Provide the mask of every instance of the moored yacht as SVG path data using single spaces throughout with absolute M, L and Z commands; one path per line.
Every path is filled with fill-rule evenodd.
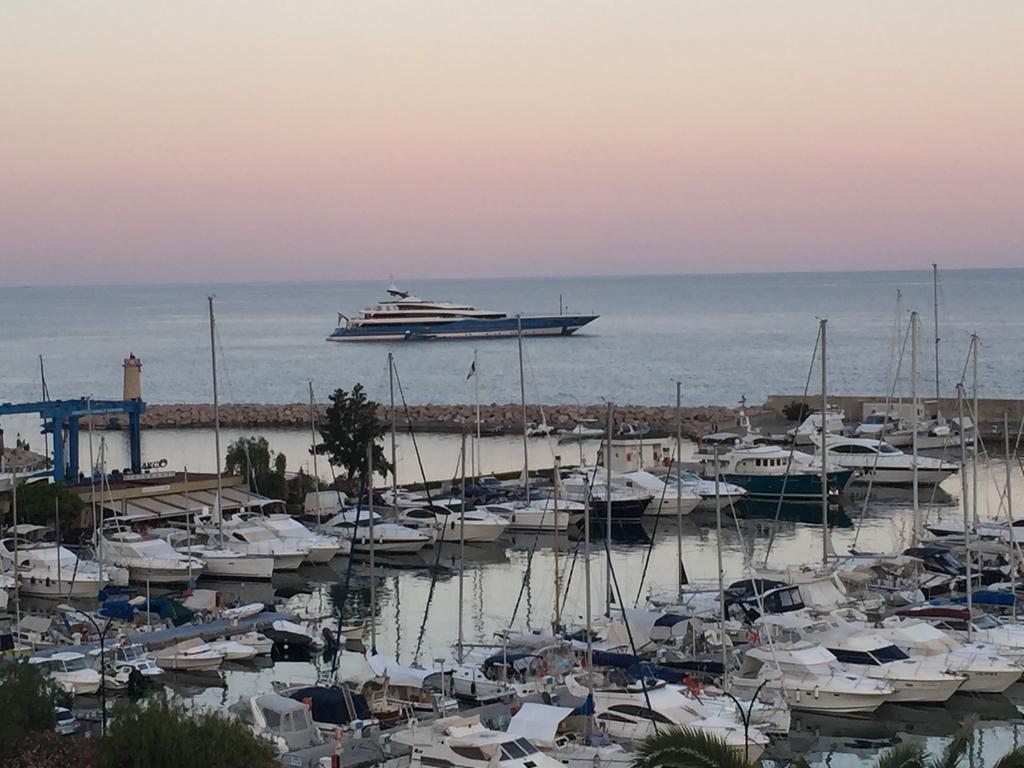
M 85 695 L 94 694 L 99 690 L 102 678 L 99 672 L 89 667 L 84 653 L 64 651 L 45 656 L 34 656 L 29 659 L 29 663 L 36 667 L 44 676 L 49 678 L 63 691 L 76 695 Z
M 367 510 L 350 509 L 337 513 L 323 523 L 322 528 L 324 532 L 337 536 L 349 542 L 353 553 L 365 553 L 369 551 L 371 535 L 370 515 L 373 514 L 372 540 L 375 552 L 380 553 L 409 554 L 417 552 L 432 541 L 431 535 L 400 524 L 385 522 L 376 512 L 371 513 Z
M 179 553 L 166 541 L 156 536 L 122 527 L 104 527 L 96 533 L 96 546 L 103 559 L 128 570 L 131 581 L 138 583 L 169 584 L 185 584 L 201 575 L 205 565 L 202 560 Z
M 564 532 L 570 527 L 571 521 L 582 515 L 586 507 L 578 502 L 560 500 L 556 503 L 553 498 L 528 501 L 497 502 L 486 505 L 486 509 L 505 518 L 509 523 L 508 530 L 512 532 L 529 532 L 533 531 Z
M 886 682 L 849 672 L 840 665 L 835 655 L 820 645 L 805 640 L 792 643 L 778 643 L 750 648 L 744 653 L 741 670 L 730 679 L 734 687 L 751 695 L 762 685 L 769 689 L 781 692 L 791 708 L 813 712 L 843 714 L 872 712 L 894 696 L 894 689 Z
M 511 316 L 505 313 L 478 309 L 470 305 L 423 300 L 392 285 L 388 288 L 389 300 L 361 311 L 358 316 L 350 319 L 339 313 L 339 325 L 329 337 L 328 341 L 376 341 L 480 338 L 517 336 L 521 329 L 522 335 L 569 335 L 596 319 L 597 315 Z
M 821 460 L 799 451 L 774 445 L 760 444 L 738 444 L 726 453 L 718 452 L 719 480 L 745 488 L 748 498 L 756 500 L 778 500 L 781 496 L 785 502 L 820 501 L 822 494 Z M 827 474 L 829 494 L 838 494 L 844 489 L 853 475 L 853 470 L 837 467 L 830 460 Z M 714 478 L 715 457 L 706 453 L 699 454 L 704 473 L 710 479 Z
M 41 526 L 22 524 L 17 527 L 17 533 L 12 529 L 9 536 L 0 539 L 0 570 L 12 571 L 16 547 L 17 553 L 20 592 L 25 595 L 53 598 L 94 598 L 110 582 L 126 584 L 128 575 L 125 570 L 109 565 L 101 569 L 99 563 L 80 558 L 68 549 L 41 537 L 49 531 Z M 17 547 L 14 539 L 17 535 Z
M 915 458 L 884 441 L 870 438 L 849 438 L 830 434 L 827 438 L 827 444 L 830 463 L 856 471 L 865 479 L 874 484 L 889 485 L 911 485 L 914 481 Z M 916 477 L 919 485 L 937 485 L 960 470 L 958 464 L 930 457 L 918 456 L 916 460 Z M 811 439 L 820 451 L 820 435 L 814 435 Z
M 285 542 L 289 542 L 301 549 L 307 549 L 307 561 L 313 564 L 320 564 L 328 562 L 340 553 L 347 552 L 347 546 L 337 537 L 316 533 L 307 528 L 286 512 L 270 512 L 262 505 L 251 505 L 247 511 L 236 513 L 233 518 L 265 527 Z

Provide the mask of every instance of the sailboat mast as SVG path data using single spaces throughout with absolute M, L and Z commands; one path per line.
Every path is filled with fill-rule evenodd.
M 589 483 L 585 485 L 584 502 L 584 557 L 585 601 L 586 664 L 586 683 L 588 691 L 588 698 L 592 698 L 594 689 L 593 670 L 592 612 L 591 545 L 591 503 L 590 487 Z M 585 735 L 590 736 L 592 722 L 592 715 L 586 718 Z
M 13 541 L 13 551 L 14 557 L 13 566 L 15 618 L 15 624 L 20 633 L 21 606 L 20 602 L 19 551 L 17 489 L 17 463 L 12 466 L 11 488 L 12 498 L 12 514 L 14 530 Z
M 224 545 L 222 497 L 222 483 L 220 433 L 219 404 L 216 360 L 215 323 L 213 305 L 213 296 L 208 296 L 211 355 L 211 363 L 213 387 L 213 401 L 214 413 L 217 495 L 216 502 L 219 544 L 222 549 Z
M 684 582 L 684 571 L 682 551 L 682 512 L 681 461 L 682 422 L 681 401 L 681 381 L 676 381 L 676 444 L 675 457 L 676 495 L 677 507 L 676 520 L 677 524 L 676 537 L 677 561 L 677 595 Z
M 605 527 L 606 551 L 606 578 L 607 582 L 606 599 L 606 616 L 610 617 L 613 600 L 612 568 L 611 555 L 612 500 L 611 471 L 612 436 L 613 424 L 613 406 L 610 401 L 607 406 L 606 445 L 604 460 L 606 475 L 605 491 L 606 495 L 606 523 Z
M 313 476 L 316 504 L 316 522 L 318 531 L 322 529 L 322 507 L 320 499 L 318 467 L 316 445 L 317 441 L 316 436 L 315 405 L 313 385 L 312 380 L 309 380 L 310 424 L 312 445 Z
M 1011 492 L 1012 488 L 1010 477 L 1013 473 L 1013 467 L 1010 457 L 1010 417 L 1005 410 L 1002 414 L 1002 438 L 1007 456 L 1007 524 L 1010 530 L 1014 530 L 1014 498 Z M 1017 595 L 1017 540 L 1011 533 L 1010 540 L 1010 595 Z M 1012 609 L 1014 624 L 1017 624 L 1017 600 L 1013 600 Z
M 722 647 L 722 656 L 723 672 L 722 687 L 728 691 L 728 654 L 726 642 L 725 623 L 725 613 L 726 609 L 722 541 L 722 510 L 720 490 L 720 446 L 715 444 L 714 451 L 715 493 L 717 556 L 718 582 L 720 606 L 720 631 Z
M 375 541 L 374 520 L 375 516 L 374 503 L 373 456 L 374 443 L 372 439 L 368 445 L 367 456 L 367 478 L 366 482 L 368 497 L 369 527 L 369 556 L 370 578 L 370 623 L 371 651 L 376 653 L 376 612 L 377 608 L 376 589 L 375 556 Z
M 553 491 L 552 498 L 554 514 L 554 607 L 553 634 L 556 634 L 560 625 L 561 595 L 560 561 L 559 518 L 558 504 L 560 489 L 560 456 L 556 455 L 554 459 L 553 480 Z
M 458 584 L 458 626 L 457 659 L 459 664 L 463 663 L 464 635 L 464 613 L 463 609 L 464 591 L 464 579 L 465 545 L 464 531 L 466 498 L 466 434 L 464 429 L 462 433 L 460 465 L 461 469 L 461 500 L 459 530 L 459 561 Z
M 965 551 L 966 604 L 969 616 L 971 616 L 973 607 L 972 570 L 971 541 L 969 517 L 969 507 L 967 495 L 966 450 L 966 438 L 961 427 L 960 432 L 960 468 Z M 957 383 L 957 400 L 958 418 L 961 426 L 964 422 L 963 402 L 964 398 L 964 388 L 962 383 Z M 967 628 L 968 634 L 968 642 L 973 642 L 973 636 L 972 623 L 969 619 Z
M 480 373 L 479 372 L 477 350 L 474 349 L 473 367 L 474 373 L 475 415 L 476 439 L 474 457 L 474 476 L 477 482 L 482 474 L 481 463 L 481 416 L 480 403 L 479 380 Z
M 397 510 L 397 464 L 396 457 L 397 453 L 396 448 L 397 418 L 395 406 L 394 377 L 394 368 L 393 353 L 388 352 L 388 358 L 390 405 L 391 427 L 391 473 L 392 495 L 392 507 Z
M 978 452 L 978 428 L 979 414 L 978 391 L 978 360 L 979 338 L 976 334 L 972 334 L 971 339 L 972 363 L 973 367 L 972 400 L 972 422 L 974 426 L 972 433 L 972 514 L 976 522 L 978 517 L 978 464 L 977 460 Z M 964 426 L 961 421 L 960 430 L 963 433 Z
M 525 496 L 528 503 L 530 496 L 529 461 L 528 457 L 527 412 L 525 394 L 525 383 L 523 357 L 523 345 L 521 316 L 517 314 L 517 333 L 521 398 L 523 441 L 524 476 Z
M 917 546 L 921 532 L 921 518 L 919 506 L 918 457 L 918 412 L 919 406 L 918 383 L 918 339 L 919 317 L 916 311 L 910 315 L 911 331 L 911 389 L 913 417 L 911 436 L 912 446 L 912 546 Z
M 935 339 L 934 338 L 935 352 L 934 356 L 935 366 L 935 386 L 936 408 L 936 421 L 942 422 L 940 394 L 940 373 L 939 350 L 940 339 L 939 335 L 938 314 L 938 275 L 937 264 L 933 264 L 933 304 Z M 915 421 L 917 417 L 915 413 Z
M 828 404 L 827 393 L 827 319 L 822 319 L 820 323 L 821 361 L 821 483 L 822 487 L 821 506 L 823 536 L 822 541 L 822 564 L 827 564 L 829 556 L 828 503 L 828 464 L 827 419 Z

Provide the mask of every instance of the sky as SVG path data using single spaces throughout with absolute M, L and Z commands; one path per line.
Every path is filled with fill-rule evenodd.
M 914 268 L 938 262 L 945 268 L 1024 266 L 1024 79 L 1021 75 L 1024 5 L 1020 0 L 867 0 L 483 2 L 437 0 L 93 2 L 89 0 L 8 0 L 0 5 L 0 284 L 420 278 L 424 277 Z

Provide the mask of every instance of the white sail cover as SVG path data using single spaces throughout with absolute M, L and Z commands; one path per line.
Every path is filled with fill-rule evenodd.
M 371 656 L 368 660 L 369 665 L 376 675 L 389 678 L 390 684 L 394 686 L 404 686 L 421 689 L 426 679 L 432 675 L 438 674 L 441 670 L 433 669 L 425 670 L 401 665 L 395 659 L 381 654 Z
M 559 726 L 563 720 L 571 714 L 574 710 L 568 707 L 560 707 L 536 703 L 525 703 L 517 713 L 512 717 L 507 729 L 508 733 L 524 737 L 539 747 L 550 748 L 554 746 Z

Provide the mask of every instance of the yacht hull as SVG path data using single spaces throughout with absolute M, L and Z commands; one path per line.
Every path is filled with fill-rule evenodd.
M 722 480 L 746 489 L 748 498 L 756 500 L 778 500 L 781 496 L 784 501 L 820 501 L 822 488 L 820 475 L 799 473 L 788 475 L 768 475 L 724 474 L 720 476 Z M 853 475 L 853 470 L 846 469 L 829 472 L 829 491 L 839 493 L 846 487 Z
M 337 328 L 326 340 L 335 342 L 458 339 L 515 337 L 519 334 L 520 322 L 523 336 L 566 336 L 574 333 L 598 317 L 591 315 L 556 315 L 558 316 L 510 317 L 498 319 L 462 319 L 430 324 L 407 323 L 388 325 L 371 324 Z
M 209 557 L 204 560 L 205 564 L 204 575 L 211 577 L 238 579 L 255 579 L 264 580 L 271 579 L 274 571 L 274 559 L 269 556 L 266 557 L 254 557 L 224 558 Z

